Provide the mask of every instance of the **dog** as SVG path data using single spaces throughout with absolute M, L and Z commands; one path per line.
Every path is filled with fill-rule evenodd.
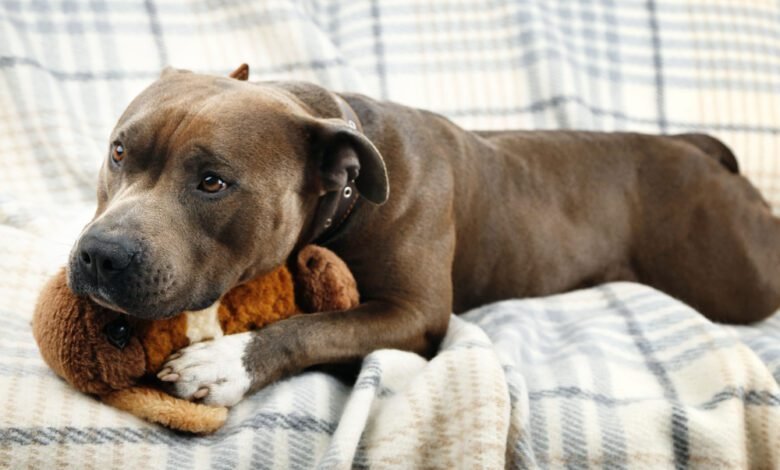
M 228 77 L 216 77 L 168 68 L 128 106 L 115 127 L 99 177 L 96 214 L 75 243 L 67 268 L 70 289 L 104 306 L 142 318 L 163 319 L 181 311 L 205 309 L 230 288 L 279 266 L 310 241 L 327 246 L 345 260 L 358 282 L 362 303 L 354 309 L 296 316 L 254 332 L 228 336 L 194 345 L 171 357 L 159 376 L 180 397 L 228 407 L 272 381 L 312 366 L 356 362 L 375 349 L 396 348 L 432 356 L 447 330 L 450 314 L 502 299 L 546 295 L 618 280 L 642 282 L 682 300 L 716 322 L 750 323 L 767 317 L 780 306 L 780 223 L 758 191 L 740 174 L 736 158 L 722 142 L 703 134 L 656 136 L 638 134 L 555 131 L 468 132 L 438 114 L 352 94 L 338 94 L 305 82 L 247 82 L 248 68 L 244 64 Z

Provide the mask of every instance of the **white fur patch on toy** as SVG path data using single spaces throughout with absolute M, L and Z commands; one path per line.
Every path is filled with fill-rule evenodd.
M 221 302 L 217 301 L 209 307 L 203 310 L 186 312 L 187 324 L 186 335 L 190 342 L 190 344 L 209 339 L 215 339 L 223 336 L 223 332 L 219 321 L 218 310 Z

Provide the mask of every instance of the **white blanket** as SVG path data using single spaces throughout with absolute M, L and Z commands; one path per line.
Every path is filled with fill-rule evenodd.
M 309 372 L 281 381 L 237 405 L 223 431 L 208 437 L 183 436 L 145 423 L 75 392 L 44 366 L 32 339 L 28 323 L 38 289 L 52 270 L 65 262 L 68 249 L 94 208 L 96 172 L 108 149 L 108 133 L 127 102 L 167 64 L 223 75 L 242 62 L 250 62 L 253 80 L 287 78 L 310 80 L 338 90 L 351 90 L 441 112 L 468 127 L 627 129 L 652 132 L 704 131 L 717 135 L 735 150 L 743 169 L 777 208 L 780 203 L 780 118 L 780 7 L 776 2 L 729 0 L 550 2 L 546 0 L 424 2 L 308 0 L 244 1 L 98 0 L 0 1 L 0 320 L 0 468 L 300 468 L 391 467 L 488 468 L 577 467 L 780 468 L 780 317 L 740 328 L 712 324 L 687 307 L 647 287 L 622 283 L 544 299 L 514 300 L 487 306 L 454 319 L 440 353 L 430 361 L 401 351 L 378 351 L 366 358 L 356 386 L 350 387 L 325 374 Z

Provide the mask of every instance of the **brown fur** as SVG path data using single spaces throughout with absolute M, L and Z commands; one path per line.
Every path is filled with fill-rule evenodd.
M 186 316 L 182 314 L 169 319 L 165 319 L 153 321 L 144 320 L 135 322 L 138 332 L 138 336 L 141 340 L 145 354 L 146 362 L 146 371 L 152 373 L 157 372 L 170 354 L 188 345 L 189 341 L 186 335 L 187 323 Z
M 181 431 L 200 434 L 207 434 L 218 430 L 225 422 L 227 418 L 227 408 L 201 405 L 178 399 L 157 389 L 146 387 L 131 387 L 131 388 L 114 391 L 101 397 L 103 402 L 118 409 L 128 412 L 140 418 L 174 429 Z
M 359 303 L 357 286 L 353 277 L 348 275 L 349 269 L 340 258 L 329 258 L 318 255 L 314 246 L 307 246 L 299 252 L 291 268 L 294 273 L 296 299 L 302 310 L 308 312 L 322 312 L 334 310 L 344 310 Z
M 85 299 L 74 296 L 67 287 L 64 269 L 60 270 L 47 284 L 42 291 L 33 317 L 32 330 L 43 358 L 54 371 L 80 391 L 98 395 L 129 387 L 146 373 L 146 363 L 142 343 L 134 337 L 122 351 L 110 345 L 100 333 L 105 325 L 120 315 Z
M 268 282 L 259 283 L 249 282 L 238 286 L 230 291 L 221 299 L 219 309 L 219 320 L 224 334 L 230 334 L 248 331 L 261 328 L 270 323 L 286 318 L 299 311 L 295 303 L 295 295 L 293 291 L 293 281 L 290 272 L 286 269 L 278 269 L 262 277 Z
M 33 319 L 33 332 L 43 358 L 55 372 L 80 391 L 101 396 L 105 402 L 145 419 L 174 428 L 191 432 L 213 431 L 224 422 L 225 412 L 203 405 L 198 405 L 174 398 L 158 390 L 135 386 L 138 380 L 157 371 L 170 354 L 190 343 L 186 335 L 187 319 L 185 314 L 162 320 L 143 320 L 128 318 L 134 333 L 126 347 L 121 349 L 110 344 L 103 333 L 105 325 L 123 315 L 100 306 L 86 298 L 76 296 L 68 289 L 65 274 L 62 269 L 47 284 L 41 292 Z M 219 307 L 219 320 L 225 335 L 259 328 L 300 312 L 295 303 L 296 292 L 305 305 L 320 307 L 325 310 L 349 308 L 358 304 L 354 279 L 344 263 L 333 253 L 323 248 L 311 246 L 305 248 L 307 262 L 306 269 L 297 268 L 295 283 L 287 267 L 282 267 L 235 288 L 225 295 Z

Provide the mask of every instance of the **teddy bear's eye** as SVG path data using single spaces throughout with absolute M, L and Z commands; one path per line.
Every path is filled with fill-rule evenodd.
M 121 350 L 127 346 L 131 336 L 131 330 L 130 326 L 124 318 L 120 317 L 115 320 L 107 324 L 104 328 L 104 333 L 111 344 Z

